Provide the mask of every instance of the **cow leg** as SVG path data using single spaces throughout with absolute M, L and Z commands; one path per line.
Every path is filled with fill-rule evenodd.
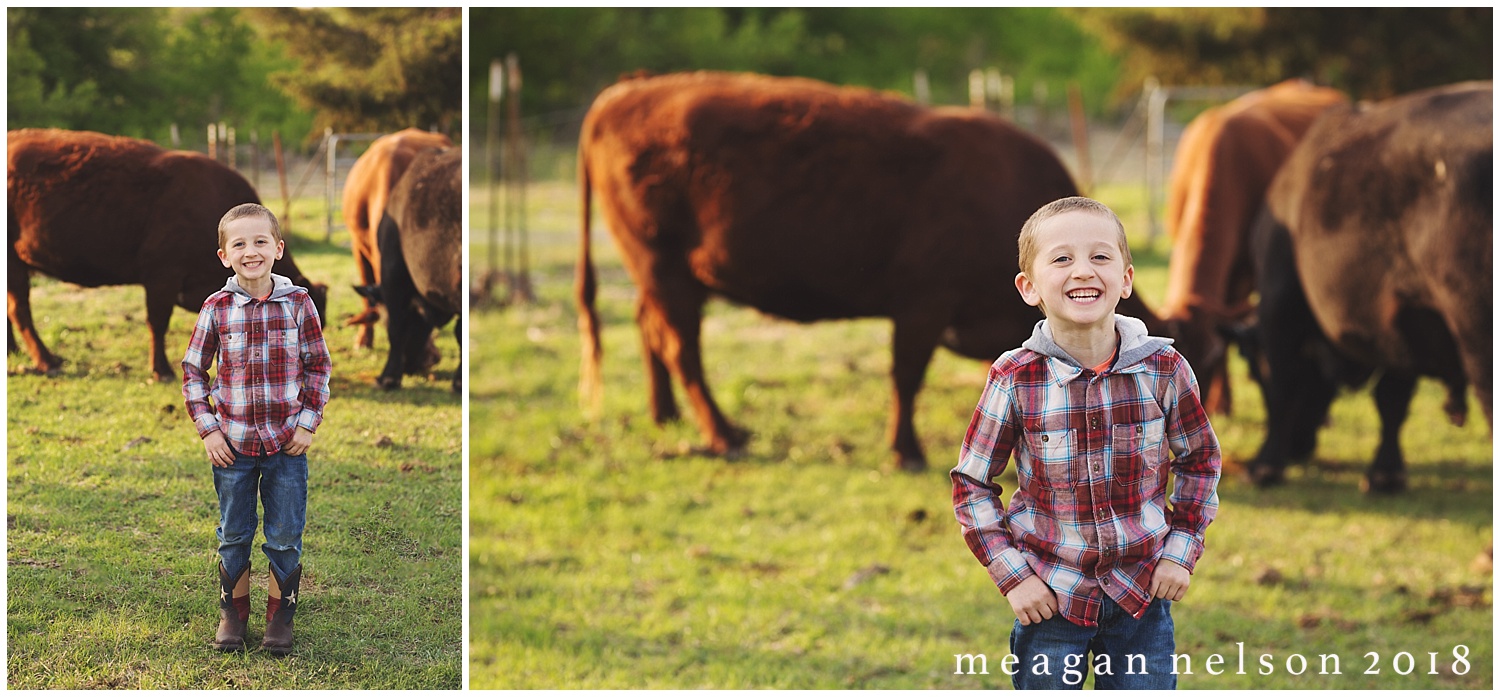
M 454 335 L 459 347 L 458 355 L 459 361 L 455 369 L 455 373 L 452 385 L 453 392 L 457 394 L 462 394 L 462 379 L 463 373 L 462 358 L 462 349 L 464 341 L 462 330 L 462 313 L 455 318 Z
M 369 298 L 361 298 L 365 308 L 362 313 L 351 318 L 346 322 L 346 326 L 353 325 L 358 327 L 354 346 L 358 349 L 373 348 L 374 324 L 379 321 L 380 313 L 376 301 Z M 357 270 L 360 281 L 359 285 L 370 286 L 378 285 L 375 272 L 371 264 L 369 256 L 356 249 L 355 253 Z
M 1207 413 L 1212 414 L 1221 414 L 1227 416 L 1232 415 L 1232 397 L 1230 377 L 1228 371 L 1227 360 L 1223 360 L 1213 372 L 1209 379 L 1206 402 L 1204 406 Z
M 730 424 L 717 406 L 706 383 L 702 365 L 700 337 L 703 305 L 707 299 L 707 289 L 692 278 L 685 264 L 679 269 L 659 269 L 650 276 L 656 283 L 655 287 L 642 288 L 639 318 L 643 335 L 648 343 L 647 352 L 655 356 L 651 360 L 662 362 L 680 381 L 697 418 L 700 430 L 707 438 L 709 451 L 718 454 L 729 454 L 741 449 L 748 439 L 748 434 Z M 653 412 L 658 408 L 657 399 L 664 392 L 670 396 L 670 386 L 653 385 Z M 649 364 L 653 383 L 660 378 L 654 364 Z
M 1465 424 L 1468 412 L 1467 392 L 1468 386 L 1466 380 L 1449 378 L 1443 380 L 1447 393 L 1443 408 L 1450 421 L 1454 426 L 1461 427 Z
M 62 363 L 61 359 L 51 353 L 44 345 L 35 329 L 29 301 L 30 271 L 20 260 L 12 248 L 8 265 L 8 313 L 10 322 L 20 334 L 32 358 L 35 369 L 39 372 L 50 375 L 56 375 Z M 8 337 L 13 351 L 16 344 L 14 336 L 8 328 Z
M 654 423 L 660 425 L 677 420 L 680 416 L 673 391 L 671 374 L 662 355 L 667 339 L 662 330 L 663 323 L 657 319 L 656 313 L 648 309 L 648 301 L 643 295 L 638 302 L 636 317 L 643 343 L 643 358 L 646 365 L 650 394 L 650 411 Z
M 927 469 L 927 461 L 914 427 L 915 401 L 924 381 L 926 371 L 937 346 L 946 323 L 933 317 L 932 313 L 913 313 L 894 319 L 892 376 L 894 385 L 893 409 L 889 429 L 891 445 L 895 455 L 895 464 L 899 469 L 911 472 L 919 472 Z
M 151 333 L 152 374 L 155 381 L 168 382 L 175 380 L 175 372 L 166 356 L 165 339 L 175 302 L 175 292 L 167 287 L 147 285 L 145 289 L 146 295 L 147 320 Z
M 399 273 L 387 268 L 382 279 L 382 290 L 387 319 L 387 331 L 390 347 L 387 363 L 377 381 L 378 385 L 386 390 L 400 388 L 406 367 L 414 355 L 421 355 L 432 333 L 432 326 L 414 306 L 415 289 L 403 266 Z
M 396 285 L 388 275 L 382 288 L 387 319 L 387 337 L 390 345 L 386 364 L 377 380 L 377 385 L 383 389 L 390 390 L 401 387 L 405 365 L 413 343 L 411 339 L 420 321 L 408 297 L 403 293 L 393 291 Z
M 1367 493 L 1399 493 L 1407 488 L 1404 458 L 1400 447 L 1400 431 L 1409 414 L 1411 400 L 1417 384 L 1416 377 L 1413 373 L 1386 371 L 1375 385 L 1374 397 L 1381 422 L 1381 435 L 1375 458 L 1361 483 L 1361 490 Z

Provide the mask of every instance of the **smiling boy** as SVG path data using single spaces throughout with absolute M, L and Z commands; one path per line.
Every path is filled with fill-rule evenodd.
M 185 402 L 211 462 L 220 511 L 219 538 L 220 622 L 213 645 L 221 651 L 243 651 L 249 611 L 250 548 L 256 533 L 257 492 L 264 506 L 265 553 L 269 561 L 270 577 L 263 647 L 275 655 L 289 654 L 301 573 L 302 535 L 306 519 L 307 455 L 328 399 L 331 364 L 317 312 L 306 290 L 271 272 L 274 262 L 283 256 L 284 245 L 275 216 L 260 204 L 242 204 L 225 213 L 219 225 L 219 259 L 235 275 L 203 303 L 183 364 Z M 217 359 L 218 373 L 211 383 L 207 371 Z
M 1177 686 L 1170 661 L 1175 647 L 1170 605 L 1183 597 L 1203 548 L 1205 530 L 1216 514 L 1220 462 L 1218 442 L 1203 409 L 1192 370 L 1166 339 L 1149 336 L 1141 320 L 1114 314 L 1119 301 L 1132 293 L 1134 271 L 1122 223 L 1106 205 L 1083 197 L 1070 197 L 1042 206 L 1022 227 L 1015 287 L 1025 301 L 1045 313 L 1027 342 L 995 360 L 952 473 L 954 510 L 968 545 L 1008 601 L 1015 616 L 1010 648 L 1021 664 L 1013 679 L 1016 689 L 1079 687 L 1091 669 L 1098 689 L 1169 689 Z M 999 477 L 1014 454 L 1018 485 L 1007 506 L 1002 504 Z M 1176 479 L 1168 506 L 1168 470 Z

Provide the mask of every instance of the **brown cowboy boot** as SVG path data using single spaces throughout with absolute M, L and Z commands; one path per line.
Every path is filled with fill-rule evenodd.
M 250 606 L 248 597 L 249 591 L 249 566 L 235 579 L 231 579 L 221 562 L 218 567 L 221 592 L 219 605 L 220 611 L 220 621 L 213 644 L 214 648 L 220 651 L 244 651 L 246 630 Z
M 298 589 L 300 582 L 301 565 L 284 577 L 278 578 L 274 565 L 270 571 L 270 585 L 266 618 L 267 623 L 262 644 L 262 648 L 277 656 L 285 656 L 292 651 L 292 628 L 294 616 L 298 602 Z

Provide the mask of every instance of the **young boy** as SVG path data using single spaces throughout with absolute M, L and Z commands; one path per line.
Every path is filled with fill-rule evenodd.
M 222 289 L 204 301 L 183 364 L 185 402 L 212 464 L 220 511 L 219 538 L 220 622 L 213 645 L 221 651 L 243 651 L 249 610 L 250 549 L 256 532 L 257 490 L 264 502 L 265 542 L 262 548 L 269 560 L 270 576 L 263 647 L 279 657 L 292 649 L 292 621 L 298 601 L 308 471 L 306 456 L 328 400 L 331 363 L 315 308 L 306 290 L 271 272 L 273 264 L 285 252 L 276 217 L 259 204 L 242 204 L 225 213 L 218 227 L 219 256 L 223 265 L 235 272 Z M 212 382 L 206 373 L 217 358 L 218 374 Z
M 1220 459 L 1217 441 L 1202 406 L 1193 372 L 1167 339 L 1149 337 L 1141 320 L 1114 314 L 1118 301 L 1132 293 L 1133 268 L 1122 224 L 1108 206 L 1084 197 L 1069 197 L 1043 206 L 1022 226 L 1016 287 L 1027 304 L 1039 307 L 1045 316 L 1021 348 L 1005 353 L 993 364 L 952 475 L 955 512 L 967 543 L 1011 605 L 1016 618 L 1010 648 L 1018 660 L 1012 681 L 1017 689 L 1080 687 L 1092 670 L 1097 689 L 1169 689 L 1177 686 L 1170 659 L 1175 647 L 1169 604 L 1183 597 L 1204 544 L 1205 530 L 1216 514 Z M 1019 487 L 1004 508 L 996 482 L 1014 453 Z M 1168 469 L 1176 478 L 1167 506 Z

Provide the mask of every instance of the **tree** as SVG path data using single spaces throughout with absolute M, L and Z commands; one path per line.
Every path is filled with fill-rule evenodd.
M 1491 79 L 1493 68 L 1493 8 L 1323 8 L 1279 7 L 1271 8 L 1180 8 L 1080 9 L 1070 11 L 1121 55 L 1128 74 L 1122 88 L 1134 89 L 1149 74 L 1168 84 L 1241 84 L 1264 85 L 1299 76 L 1345 90 L 1357 98 L 1379 99 L 1418 89 L 1465 80 Z
M 168 144 L 172 125 L 178 125 L 183 147 L 197 148 L 205 139 L 204 125 L 223 121 L 241 130 L 308 132 L 312 119 L 269 83 L 267 73 L 295 66 L 245 24 L 239 10 L 231 8 L 195 9 L 13 8 L 8 11 L 8 128 L 54 127 L 140 137 Z
M 275 73 L 271 80 L 315 113 L 314 132 L 327 127 L 342 131 L 389 131 L 412 126 L 435 127 L 456 136 L 462 96 L 462 13 L 460 8 L 409 8 L 313 9 L 265 8 L 246 10 L 269 37 L 281 43 L 298 64 L 296 69 Z
M 7 65 L 8 93 L 8 128 L 27 126 L 52 126 L 77 129 L 84 128 L 129 135 L 144 135 L 143 106 L 162 96 L 152 78 L 158 65 L 157 54 L 160 21 L 166 11 L 158 9 L 12 8 L 7 10 L 8 28 Z
M 525 71 L 523 108 L 533 114 L 585 107 L 599 91 L 623 74 L 640 69 L 655 73 L 704 69 L 745 71 L 810 77 L 836 83 L 913 93 L 913 73 L 920 68 L 929 72 L 935 103 L 967 103 L 969 70 L 995 67 L 1016 78 L 1017 93 L 1029 96 L 1036 80 L 1049 81 L 1053 99 L 1060 99 L 1068 80 L 1080 81 L 1088 104 L 1097 106 L 1114 83 L 1115 63 L 1095 38 L 1083 32 L 1072 19 L 1051 8 L 531 8 L 477 8 L 470 13 L 471 95 L 487 94 L 487 65 L 515 51 Z M 483 116 L 484 100 L 470 102 L 475 114 Z

